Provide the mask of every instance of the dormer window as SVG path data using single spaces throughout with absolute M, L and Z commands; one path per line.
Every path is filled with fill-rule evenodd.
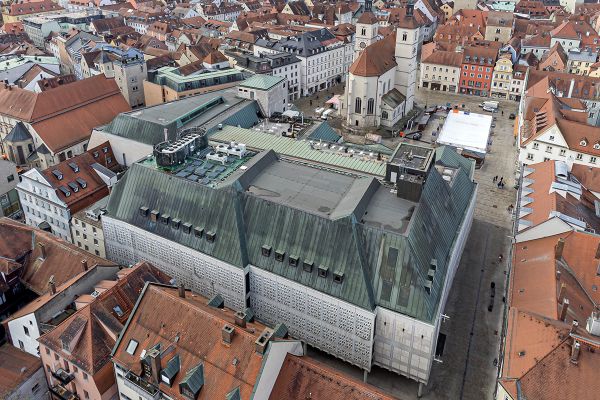
M 587 141 L 586 139 L 582 139 L 580 142 L 580 145 L 584 147 L 588 146 L 587 145 Z
M 593 147 L 595 150 L 600 150 L 600 143 L 595 143 Z

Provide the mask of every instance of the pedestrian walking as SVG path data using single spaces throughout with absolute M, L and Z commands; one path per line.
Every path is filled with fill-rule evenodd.
M 503 109 L 501 112 L 502 117 L 504 114 Z
M 498 178 L 497 174 L 495 177 L 494 175 L 493 182 L 494 183 L 496 183 L 498 179 Z
M 500 183 L 503 183 L 503 177 L 500 177 Z
M 503 183 L 505 182 L 500 182 L 500 188 L 503 189 L 504 189 L 505 184 Z
M 498 189 L 502 188 L 501 187 L 501 182 L 498 182 L 497 185 Z

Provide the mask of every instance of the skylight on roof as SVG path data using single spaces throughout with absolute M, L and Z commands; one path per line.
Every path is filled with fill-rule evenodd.
M 126 352 L 132 355 L 134 354 L 137 348 L 138 344 L 137 340 L 131 339 L 127 347 Z

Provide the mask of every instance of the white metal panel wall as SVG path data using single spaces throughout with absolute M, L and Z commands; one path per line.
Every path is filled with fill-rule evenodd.
M 219 293 L 223 298 L 227 307 L 236 310 L 245 309 L 245 281 L 244 270 L 221 261 L 217 259 L 126 223 L 109 217 L 105 215 L 102 220 L 105 238 L 106 254 L 108 259 L 115 262 L 125 264 L 134 264 L 139 261 L 146 260 L 179 282 L 183 282 L 186 287 L 209 298 Z
M 257 318 L 269 324 L 284 323 L 293 337 L 298 338 L 313 346 L 360 367 L 367 370 L 371 368 L 372 351 L 375 317 L 374 313 L 256 267 L 250 265 L 250 296 L 252 308 Z

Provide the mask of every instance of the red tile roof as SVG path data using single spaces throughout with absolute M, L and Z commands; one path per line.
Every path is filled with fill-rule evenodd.
M 109 261 L 86 252 L 72 244 L 58 238 L 50 233 L 33 228 L 7 218 L 0 218 L 0 232 L 12 232 L 12 234 L 0 235 L 0 255 L 23 264 L 23 271 L 20 278 L 24 285 L 39 295 L 49 291 L 48 281 L 53 276 L 56 288 L 82 272 L 82 261 L 86 259 L 90 267 L 97 264 L 102 265 L 115 265 Z M 46 258 L 41 259 L 40 243 L 45 247 Z M 2 251 L 7 248 L 11 250 Z
M 92 302 L 76 312 L 64 321 L 56 328 L 40 337 L 39 342 L 43 345 L 48 347 L 91 375 L 97 374 L 106 364 L 110 362 L 112 349 L 123 326 L 130 314 L 146 282 L 168 283 L 170 278 L 148 263 L 143 262 L 137 264 L 131 269 L 125 269 L 114 286 L 102 293 Z M 73 336 L 74 331 L 83 328 L 83 333 L 79 339 L 68 352 L 63 349 L 62 339 L 67 336 Z M 97 381 L 96 384 L 106 389 L 111 386 L 108 382 L 101 382 Z M 121 315 L 117 314 L 115 307 L 120 308 Z M 110 381 L 114 383 L 114 376 L 111 374 Z
M 170 386 L 161 381 L 159 385 L 162 392 L 174 399 L 182 398 L 179 392 L 179 383 L 191 369 L 202 363 L 204 370 L 204 385 L 200 391 L 198 400 L 224 399 L 226 394 L 239 387 L 242 399 L 249 399 L 262 363 L 262 357 L 256 353 L 254 343 L 264 328 L 260 323 L 248 323 L 245 329 L 235 325 L 232 310 L 219 310 L 209 307 L 205 298 L 195 295 L 188 291 L 185 299 L 179 297 L 177 288 L 165 287 L 151 284 L 146 287 L 115 349 L 113 361 L 140 376 L 141 372 L 140 353 L 151 348 L 160 343 L 162 355 L 162 369 L 173 356 L 179 355 L 181 368 Z M 223 344 L 221 330 L 226 323 L 234 327 L 234 334 L 231 344 Z M 137 341 L 138 345 L 133 354 L 129 354 L 126 350 L 131 340 Z
M 333 370 L 329 367 L 307 357 L 301 357 L 287 354 L 268 400 L 279 400 L 283 399 L 290 400 L 322 399 L 331 400 L 393 400 L 394 398 L 369 385 L 363 383 Z
M 53 11 L 63 10 L 64 9 L 51 0 L 39 0 L 41 1 L 29 2 L 16 2 L 11 4 L 7 15 L 14 16 L 19 16 L 26 15 L 43 13 Z
M 4 399 L 11 398 L 13 393 L 20 385 L 24 383 L 35 373 L 42 367 L 40 359 L 9 344 L 4 344 L 0 349 L 0 398 Z

